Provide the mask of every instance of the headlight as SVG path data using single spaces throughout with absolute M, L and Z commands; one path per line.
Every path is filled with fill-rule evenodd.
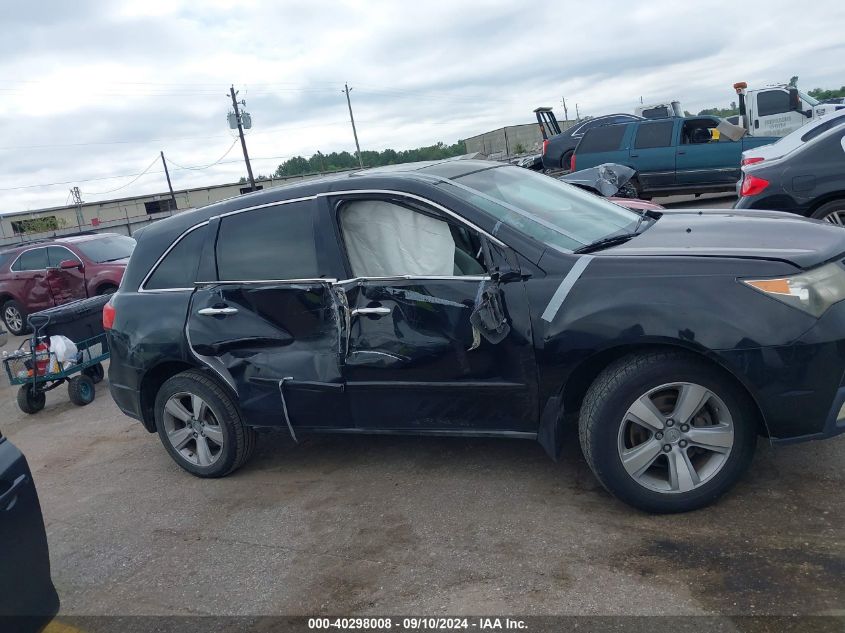
M 820 317 L 831 305 L 845 299 L 845 270 L 839 262 L 834 262 L 792 276 L 772 279 L 742 280 L 746 284 L 774 298 L 811 314 L 816 317 Z

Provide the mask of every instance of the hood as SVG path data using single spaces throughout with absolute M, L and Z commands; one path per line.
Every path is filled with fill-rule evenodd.
M 769 211 L 735 210 L 684 210 L 663 210 L 661 217 L 640 235 L 620 245 L 595 253 L 599 255 L 676 256 L 697 256 L 766 259 L 784 261 L 803 268 L 815 266 L 845 253 L 845 229 L 828 223 L 803 218 L 793 214 Z

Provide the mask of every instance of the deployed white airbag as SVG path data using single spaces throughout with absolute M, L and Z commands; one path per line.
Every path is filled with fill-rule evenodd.
M 358 277 L 382 277 L 406 275 L 423 276 L 454 276 L 455 244 L 447 223 L 429 216 L 389 202 L 376 200 L 348 202 L 341 211 L 341 222 L 344 240 L 354 275 Z

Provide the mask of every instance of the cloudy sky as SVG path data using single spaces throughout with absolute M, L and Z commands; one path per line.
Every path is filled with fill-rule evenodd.
M 355 149 L 341 88 L 349 81 L 362 149 L 407 148 L 443 141 L 448 143 L 503 125 L 532 121 L 535 106 L 554 105 L 562 118 L 561 97 L 587 115 L 632 110 L 641 97 L 647 102 L 678 98 L 689 111 L 730 104 L 733 82 L 744 79 L 752 86 L 785 81 L 798 74 L 800 89 L 845 85 L 845 4 L 838 0 L 680 3 L 675 0 L 523 3 L 422 0 L 303 1 L 137 0 L 0 0 L 4 36 L 0 45 L 0 213 L 66 204 L 71 186 L 79 185 L 85 202 L 167 190 L 157 156 L 161 149 L 171 162 L 175 189 L 233 181 L 245 174 L 241 151 L 226 123 L 228 85 L 234 83 L 254 120 L 247 140 L 255 174 L 269 174 L 288 156 Z

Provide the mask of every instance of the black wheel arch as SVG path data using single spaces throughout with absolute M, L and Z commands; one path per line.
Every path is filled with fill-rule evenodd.
M 808 216 L 812 215 L 816 210 L 826 204 L 839 200 L 845 201 L 845 191 L 834 191 L 823 195 L 813 201 L 812 205 L 808 208 L 807 213 Z
M 234 401 L 238 401 L 237 395 L 228 384 L 212 371 L 203 365 L 195 364 L 180 360 L 165 360 L 153 366 L 144 373 L 140 383 L 140 399 L 142 422 L 148 432 L 153 433 L 157 432 L 154 409 L 156 397 L 163 384 L 172 377 L 189 370 L 200 371 L 217 384 L 232 397 Z
M 757 417 L 758 434 L 769 437 L 768 427 L 761 407 L 752 387 L 716 357 L 705 350 L 678 342 L 650 342 L 622 344 L 603 349 L 584 359 L 569 372 L 558 391 L 547 398 L 541 416 L 538 440 L 553 460 L 559 458 L 561 430 L 566 415 L 578 411 L 589 387 L 604 369 L 618 359 L 626 356 L 651 352 L 676 352 L 689 355 L 716 368 L 737 387 L 738 391 L 748 398 Z

